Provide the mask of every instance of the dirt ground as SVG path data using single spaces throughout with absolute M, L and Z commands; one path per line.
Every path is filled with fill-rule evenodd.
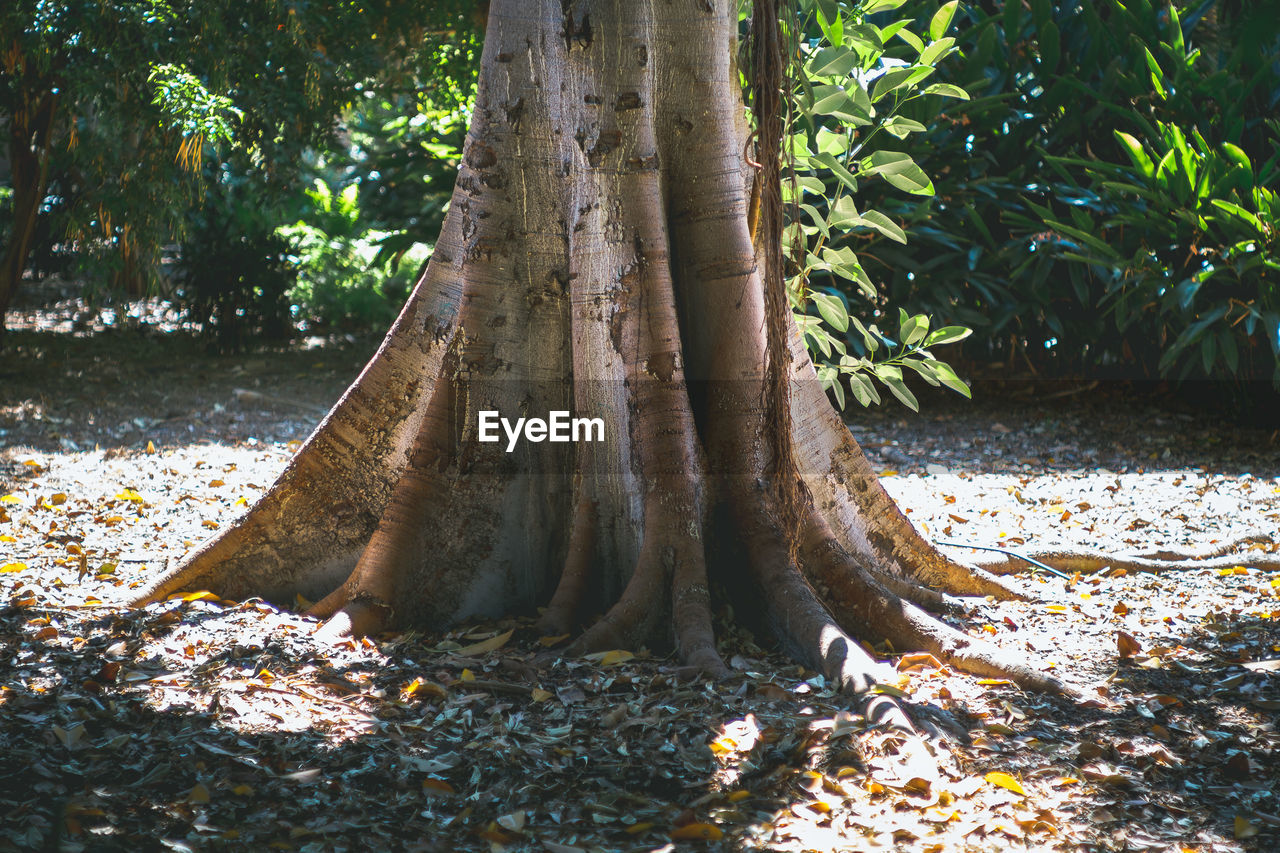
M 723 651 L 735 674 L 721 683 L 678 682 L 673 661 L 640 648 L 539 664 L 564 638 L 539 637 L 526 618 L 326 647 L 311 638 L 314 622 L 264 604 L 193 595 L 134 611 L 119 606 L 134 587 L 236 516 L 258 497 L 377 345 L 376 339 L 331 337 L 235 356 L 212 355 L 155 303 L 97 315 L 72 302 L 20 316 L 0 368 L 0 850 L 664 850 L 697 849 L 976 851 L 998 850 L 1265 851 L 1280 849 L 1280 576 L 1249 568 L 1061 579 L 1046 573 L 1020 575 L 1034 603 L 976 602 L 957 626 L 1033 656 L 1089 693 L 1084 703 L 1030 694 L 1006 683 L 954 673 L 909 650 L 877 649 L 898 667 L 900 682 L 885 688 L 948 732 L 915 752 L 899 734 L 870 728 L 851 701 L 724 618 Z M 928 395 L 918 416 L 897 408 L 858 414 L 851 426 L 890 490 L 927 534 L 943 541 L 1021 548 L 1064 542 L 1123 551 L 1156 546 L 1205 547 L 1246 534 L 1272 538 L 1280 518 L 1280 440 L 1273 431 L 1233 424 L 1228 412 L 1200 411 L 1131 387 L 1005 381 L 978 383 L 974 402 Z

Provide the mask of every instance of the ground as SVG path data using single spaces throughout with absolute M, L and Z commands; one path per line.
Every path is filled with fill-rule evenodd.
M 978 605 L 959 625 L 1034 654 L 1092 697 L 1083 703 L 1024 693 L 1012 685 L 941 670 L 930 658 L 880 649 L 902 675 L 894 692 L 949 732 L 924 763 L 897 752 L 898 734 L 868 730 L 848 699 L 721 618 L 729 680 L 681 683 L 674 662 L 634 649 L 544 663 L 564 639 L 539 636 L 528 619 L 325 646 L 310 636 L 317 623 L 258 602 L 221 602 L 197 594 L 132 612 L 116 605 L 131 589 L 253 502 L 373 349 L 375 339 L 329 336 L 243 356 L 210 356 L 198 340 L 166 332 L 160 308 L 137 306 L 101 318 L 68 304 L 18 317 L 0 382 L 0 850 L 291 849 L 593 850 L 714 849 L 827 850 L 1273 850 L 1279 848 L 1280 576 L 1239 569 L 1061 579 L 1044 572 L 1028 577 L 1042 601 Z M 1244 534 L 1273 534 L 1280 516 L 1280 445 L 1274 432 L 1228 425 L 1218 413 L 1182 409 L 1165 397 L 1124 387 L 979 382 L 973 402 L 926 396 L 920 417 L 898 409 L 856 414 L 853 430 L 912 519 L 941 540 L 1019 548 L 1061 543 L 1118 549 L 1207 545 Z

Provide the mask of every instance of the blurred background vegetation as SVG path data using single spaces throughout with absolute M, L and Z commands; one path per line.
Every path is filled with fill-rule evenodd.
M 933 329 L 973 329 L 951 358 L 961 374 L 992 364 L 1049 378 L 1216 379 L 1243 398 L 1280 388 L 1280 257 L 1276 229 L 1280 141 L 1280 0 L 1078 0 L 970 0 L 940 17 L 938 0 L 803 0 L 792 28 L 813 80 L 800 109 L 812 153 L 840 160 L 858 134 L 862 104 L 853 96 L 832 107 L 836 87 L 894 100 L 892 123 L 858 155 L 904 154 L 933 192 L 911 190 L 915 176 L 867 159 L 851 198 L 857 209 L 840 206 L 842 173 L 811 158 L 800 171 L 813 200 L 809 235 L 832 253 L 805 269 L 796 308 L 825 322 L 821 337 L 853 356 L 866 352 L 870 326 L 885 340 L 925 336 L 916 317 L 930 317 Z M 384 0 L 328 3 L 149 0 L 12 0 L 0 14 L 0 121 L 8 144 L 0 154 L 0 233 L 4 242 L 0 308 L 31 281 L 57 274 L 94 303 L 150 293 L 168 299 L 222 348 L 318 330 L 381 329 L 393 318 L 430 251 L 450 194 L 475 87 L 485 10 L 473 0 Z M 901 99 L 874 80 L 926 60 L 932 75 Z M 814 116 L 825 107 L 850 128 L 842 150 Z M 846 44 L 862 64 L 845 68 L 829 50 Z

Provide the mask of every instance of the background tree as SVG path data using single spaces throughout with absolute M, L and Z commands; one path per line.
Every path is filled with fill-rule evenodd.
M 10 186 L 3 274 L 0 278 L 0 316 L 6 310 L 35 250 L 43 261 L 59 244 L 108 272 L 110 282 L 137 292 L 158 275 L 160 247 L 180 236 L 186 217 L 180 213 L 201 196 L 206 183 L 248 173 L 269 193 L 293 182 L 302 151 L 327 141 L 337 116 L 377 83 L 429 63 L 466 75 L 465 49 L 476 27 L 473 4 L 388 0 L 370 3 L 307 4 L 291 2 L 243 4 L 221 0 L 43 3 L 19 0 L 0 10 L 0 43 L 5 71 L 0 81 L 0 120 L 7 125 Z M 240 153 L 229 169 L 201 169 L 218 144 L 233 141 Z

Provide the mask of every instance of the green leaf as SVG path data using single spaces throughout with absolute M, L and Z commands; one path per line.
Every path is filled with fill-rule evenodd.
M 803 203 L 799 205 L 802 210 L 807 213 L 810 219 L 826 239 L 830 239 L 830 231 L 826 217 L 812 205 L 807 203 Z
M 971 392 L 968 385 L 964 383 L 947 363 L 936 360 L 933 364 L 934 375 L 940 380 L 943 385 L 967 398 L 971 398 Z
M 833 294 L 816 291 L 809 294 L 821 317 L 831 326 L 841 333 L 846 332 L 849 326 L 849 317 L 843 301 Z
M 871 227 L 886 237 L 900 243 L 906 244 L 907 240 L 905 232 L 887 216 L 879 211 L 869 209 L 860 215 L 858 224 L 862 224 Z
M 956 40 L 951 37 L 946 37 L 938 40 L 929 45 L 921 54 L 919 60 L 920 65 L 930 66 L 934 65 L 949 52 L 952 50 Z
M 828 220 L 830 226 L 837 229 L 848 230 L 859 225 L 863 222 L 863 217 L 858 211 L 852 198 L 848 195 L 842 194 L 831 208 Z
M 922 53 L 925 48 L 923 40 L 908 29 L 904 28 L 898 30 L 895 34 L 915 50 L 917 54 Z
M 927 130 L 926 126 L 917 121 L 901 116 L 895 115 L 886 120 L 881 126 L 887 132 L 900 139 L 904 138 L 911 133 L 923 132 Z
M 860 174 L 873 175 L 879 174 L 893 186 L 912 194 L 923 195 L 932 195 L 935 190 L 931 181 L 909 155 L 901 152 L 889 151 L 877 151 L 862 161 Z
M 849 75 L 859 64 L 859 59 L 856 53 L 842 45 L 825 47 L 808 62 L 810 76 L 844 77 Z
M 1060 33 L 1056 23 L 1049 21 L 1040 29 L 1038 40 L 1041 65 L 1040 73 L 1051 73 L 1057 69 L 1060 59 L 1061 52 L 1060 47 Z
M 849 375 L 849 387 L 854 397 L 864 408 L 880 402 L 878 394 L 868 378 L 860 374 L 852 373 Z
M 900 324 L 899 335 L 902 343 L 907 346 L 912 346 L 925 338 L 929 329 L 929 320 L 927 316 L 922 314 L 917 314 L 909 317 Z
M 878 12 L 896 9 L 904 4 L 906 0 L 870 0 L 862 10 L 864 14 L 869 15 Z
M 935 83 L 927 87 L 923 90 L 923 94 L 930 95 L 937 95 L 955 98 L 968 101 L 970 98 L 969 94 L 962 88 L 955 85 L 944 83 Z
M 848 150 L 849 142 L 848 137 L 843 133 L 833 131 L 823 127 L 818 130 L 815 140 L 818 153 L 828 153 L 838 157 Z
M 871 93 L 871 101 L 876 102 L 906 83 L 916 70 L 915 66 L 897 68 L 886 72 L 877 78 Z
M 889 389 L 896 398 L 913 411 L 919 412 L 918 402 L 914 395 L 903 382 L 900 368 L 890 365 L 879 364 L 874 366 L 874 373 Z
M 815 101 L 811 109 L 813 113 L 820 115 L 830 115 L 845 122 L 856 125 L 871 124 L 870 114 L 859 106 L 853 94 L 840 86 L 830 85 L 814 86 Z M 853 87 L 856 93 L 857 86 Z
M 1125 150 L 1134 166 L 1149 180 L 1153 178 L 1155 170 L 1154 165 L 1141 143 L 1131 135 L 1118 130 L 1113 132 L 1116 139 Z
M 929 33 L 931 38 L 936 40 L 943 36 L 954 18 L 958 5 L 958 0 L 952 0 L 939 8 L 932 18 L 929 25 Z
M 848 188 L 853 192 L 857 192 L 857 181 L 853 174 L 831 154 L 823 152 L 809 157 L 809 163 L 817 168 L 829 168 L 837 178 Z
M 924 346 L 928 347 L 958 342 L 972 335 L 972 329 L 961 326 L 944 326 L 929 333 L 924 342 Z

